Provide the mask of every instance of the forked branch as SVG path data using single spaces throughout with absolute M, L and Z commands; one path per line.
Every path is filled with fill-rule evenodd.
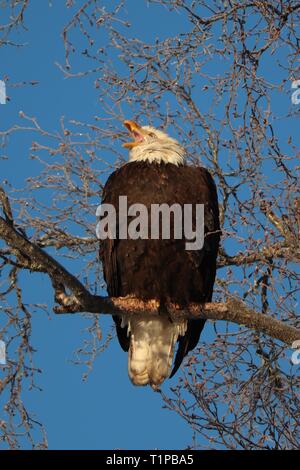
M 112 298 L 92 295 L 77 278 L 68 271 L 52 257 L 39 247 L 28 239 L 11 224 L 9 220 L 0 217 L 0 235 L 11 249 L 11 254 L 15 255 L 18 266 L 32 271 L 43 272 L 51 278 L 55 293 L 55 300 L 58 305 L 54 307 L 54 312 L 60 314 L 83 312 L 117 315 L 160 315 L 162 307 L 158 301 L 152 300 L 147 302 L 131 297 Z M 189 304 L 188 308 L 183 309 L 173 303 L 162 306 L 171 319 L 190 318 L 197 318 L 230 321 L 264 333 L 291 346 L 294 340 L 300 340 L 300 330 L 277 320 L 273 317 L 256 312 L 239 300 L 229 300 L 224 303 Z

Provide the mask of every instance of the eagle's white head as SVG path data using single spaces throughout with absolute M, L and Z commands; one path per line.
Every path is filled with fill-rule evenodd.
M 123 144 L 124 147 L 129 149 L 129 162 L 138 161 L 145 161 L 153 163 L 155 162 L 160 163 L 171 163 L 179 166 L 185 162 L 185 150 L 178 142 L 178 141 L 172 138 L 162 131 L 150 126 L 139 126 L 135 121 L 125 120 L 124 124 L 133 138 L 133 141 Z

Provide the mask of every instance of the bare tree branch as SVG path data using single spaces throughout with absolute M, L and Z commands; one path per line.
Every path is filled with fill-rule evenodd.
M 50 276 L 55 292 L 55 300 L 61 305 L 53 310 L 57 313 L 69 313 L 82 312 L 99 313 L 115 315 L 161 315 L 161 304 L 155 300 L 145 302 L 133 297 L 113 298 L 92 295 L 75 276 L 70 273 L 52 257 L 17 231 L 13 226 L 0 217 L 0 235 L 13 250 L 18 258 L 19 253 L 24 261 L 24 268 L 34 271 L 43 272 Z M 300 338 L 300 330 L 279 321 L 269 316 L 256 312 L 237 300 L 230 301 L 223 303 L 190 304 L 187 308 L 183 309 L 174 304 L 163 305 L 171 319 L 196 318 L 230 321 L 262 332 L 289 345 L 294 341 Z M 66 295 L 65 288 L 71 291 L 73 295 Z

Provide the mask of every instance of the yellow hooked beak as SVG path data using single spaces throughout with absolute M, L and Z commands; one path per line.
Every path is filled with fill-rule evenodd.
M 144 141 L 144 137 L 147 133 L 135 122 L 130 120 L 126 120 L 123 122 L 130 134 L 133 138 L 134 139 L 133 141 L 124 143 L 122 146 L 126 148 L 130 149 L 138 145 Z

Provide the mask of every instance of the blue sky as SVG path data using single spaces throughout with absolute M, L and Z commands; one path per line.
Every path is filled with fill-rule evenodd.
M 183 448 L 192 442 L 192 431 L 179 416 L 162 408 L 162 400 L 158 394 L 147 388 L 137 388 L 130 383 L 127 373 L 127 355 L 122 352 L 116 341 L 112 341 L 109 348 L 97 358 L 87 381 L 82 380 L 83 369 L 72 364 L 73 354 L 85 337 L 84 328 L 89 325 L 88 320 L 78 315 L 58 317 L 51 313 L 52 301 L 52 289 L 48 278 L 35 274 L 24 273 L 22 280 L 28 302 L 33 299 L 35 303 L 47 303 L 49 307 L 49 317 L 39 311 L 33 318 L 32 342 L 37 351 L 35 355 L 35 365 L 43 370 L 37 382 L 43 391 L 27 391 L 24 396 L 28 409 L 35 412 L 37 419 L 45 425 L 50 449 L 106 449 Z M 8 76 L 7 91 L 10 101 L 4 106 L 0 106 L 0 129 L 6 129 L 15 124 L 23 124 L 19 111 L 31 116 L 36 116 L 43 127 L 51 131 L 58 129 L 60 116 L 85 122 L 92 122 L 95 115 L 101 115 L 92 76 L 77 80 L 66 80 L 54 62 L 64 62 L 64 50 L 60 34 L 70 15 L 70 10 L 65 9 L 63 1 L 53 0 L 50 7 L 48 0 L 32 0 L 24 21 L 29 31 L 20 30 L 14 37 L 27 44 L 24 48 L 0 48 L 0 78 Z M 168 12 L 155 6 L 148 7 L 146 2 L 135 1 L 129 11 L 129 16 L 133 25 L 130 34 L 152 42 L 157 36 L 161 39 L 187 28 L 187 22 L 181 14 L 172 14 L 172 24 Z M 40 171 L 37 163 L 29 159 L 29 148 L 34 137 L 31 133 L 14 133 L 5 151 L 9 158 L 0 162 L 1 167 L 0 180 L 7 178 L 15 187 L 22 187 L 27 177 Z M 10 86 L 19 82 L 35 80 L 39 84 L 20 87 Z M 105 331 L 111 323 L 110 318 L 101 318 Z M 275 106 L 282 106 L 282 100 L 287 98 L 282 95 L 275 100 Z M 177 381 L 176 377 L 164 385 L 166 389 Z M 205 339 L 211 338 L 209 325 L 205 333 Z M 267 70 L 272 71 L 272 63 L 266 63 Z M 151 26 L 155 22 L 155 32 Z M 293 131 L 286 127 L 285 132 Z

